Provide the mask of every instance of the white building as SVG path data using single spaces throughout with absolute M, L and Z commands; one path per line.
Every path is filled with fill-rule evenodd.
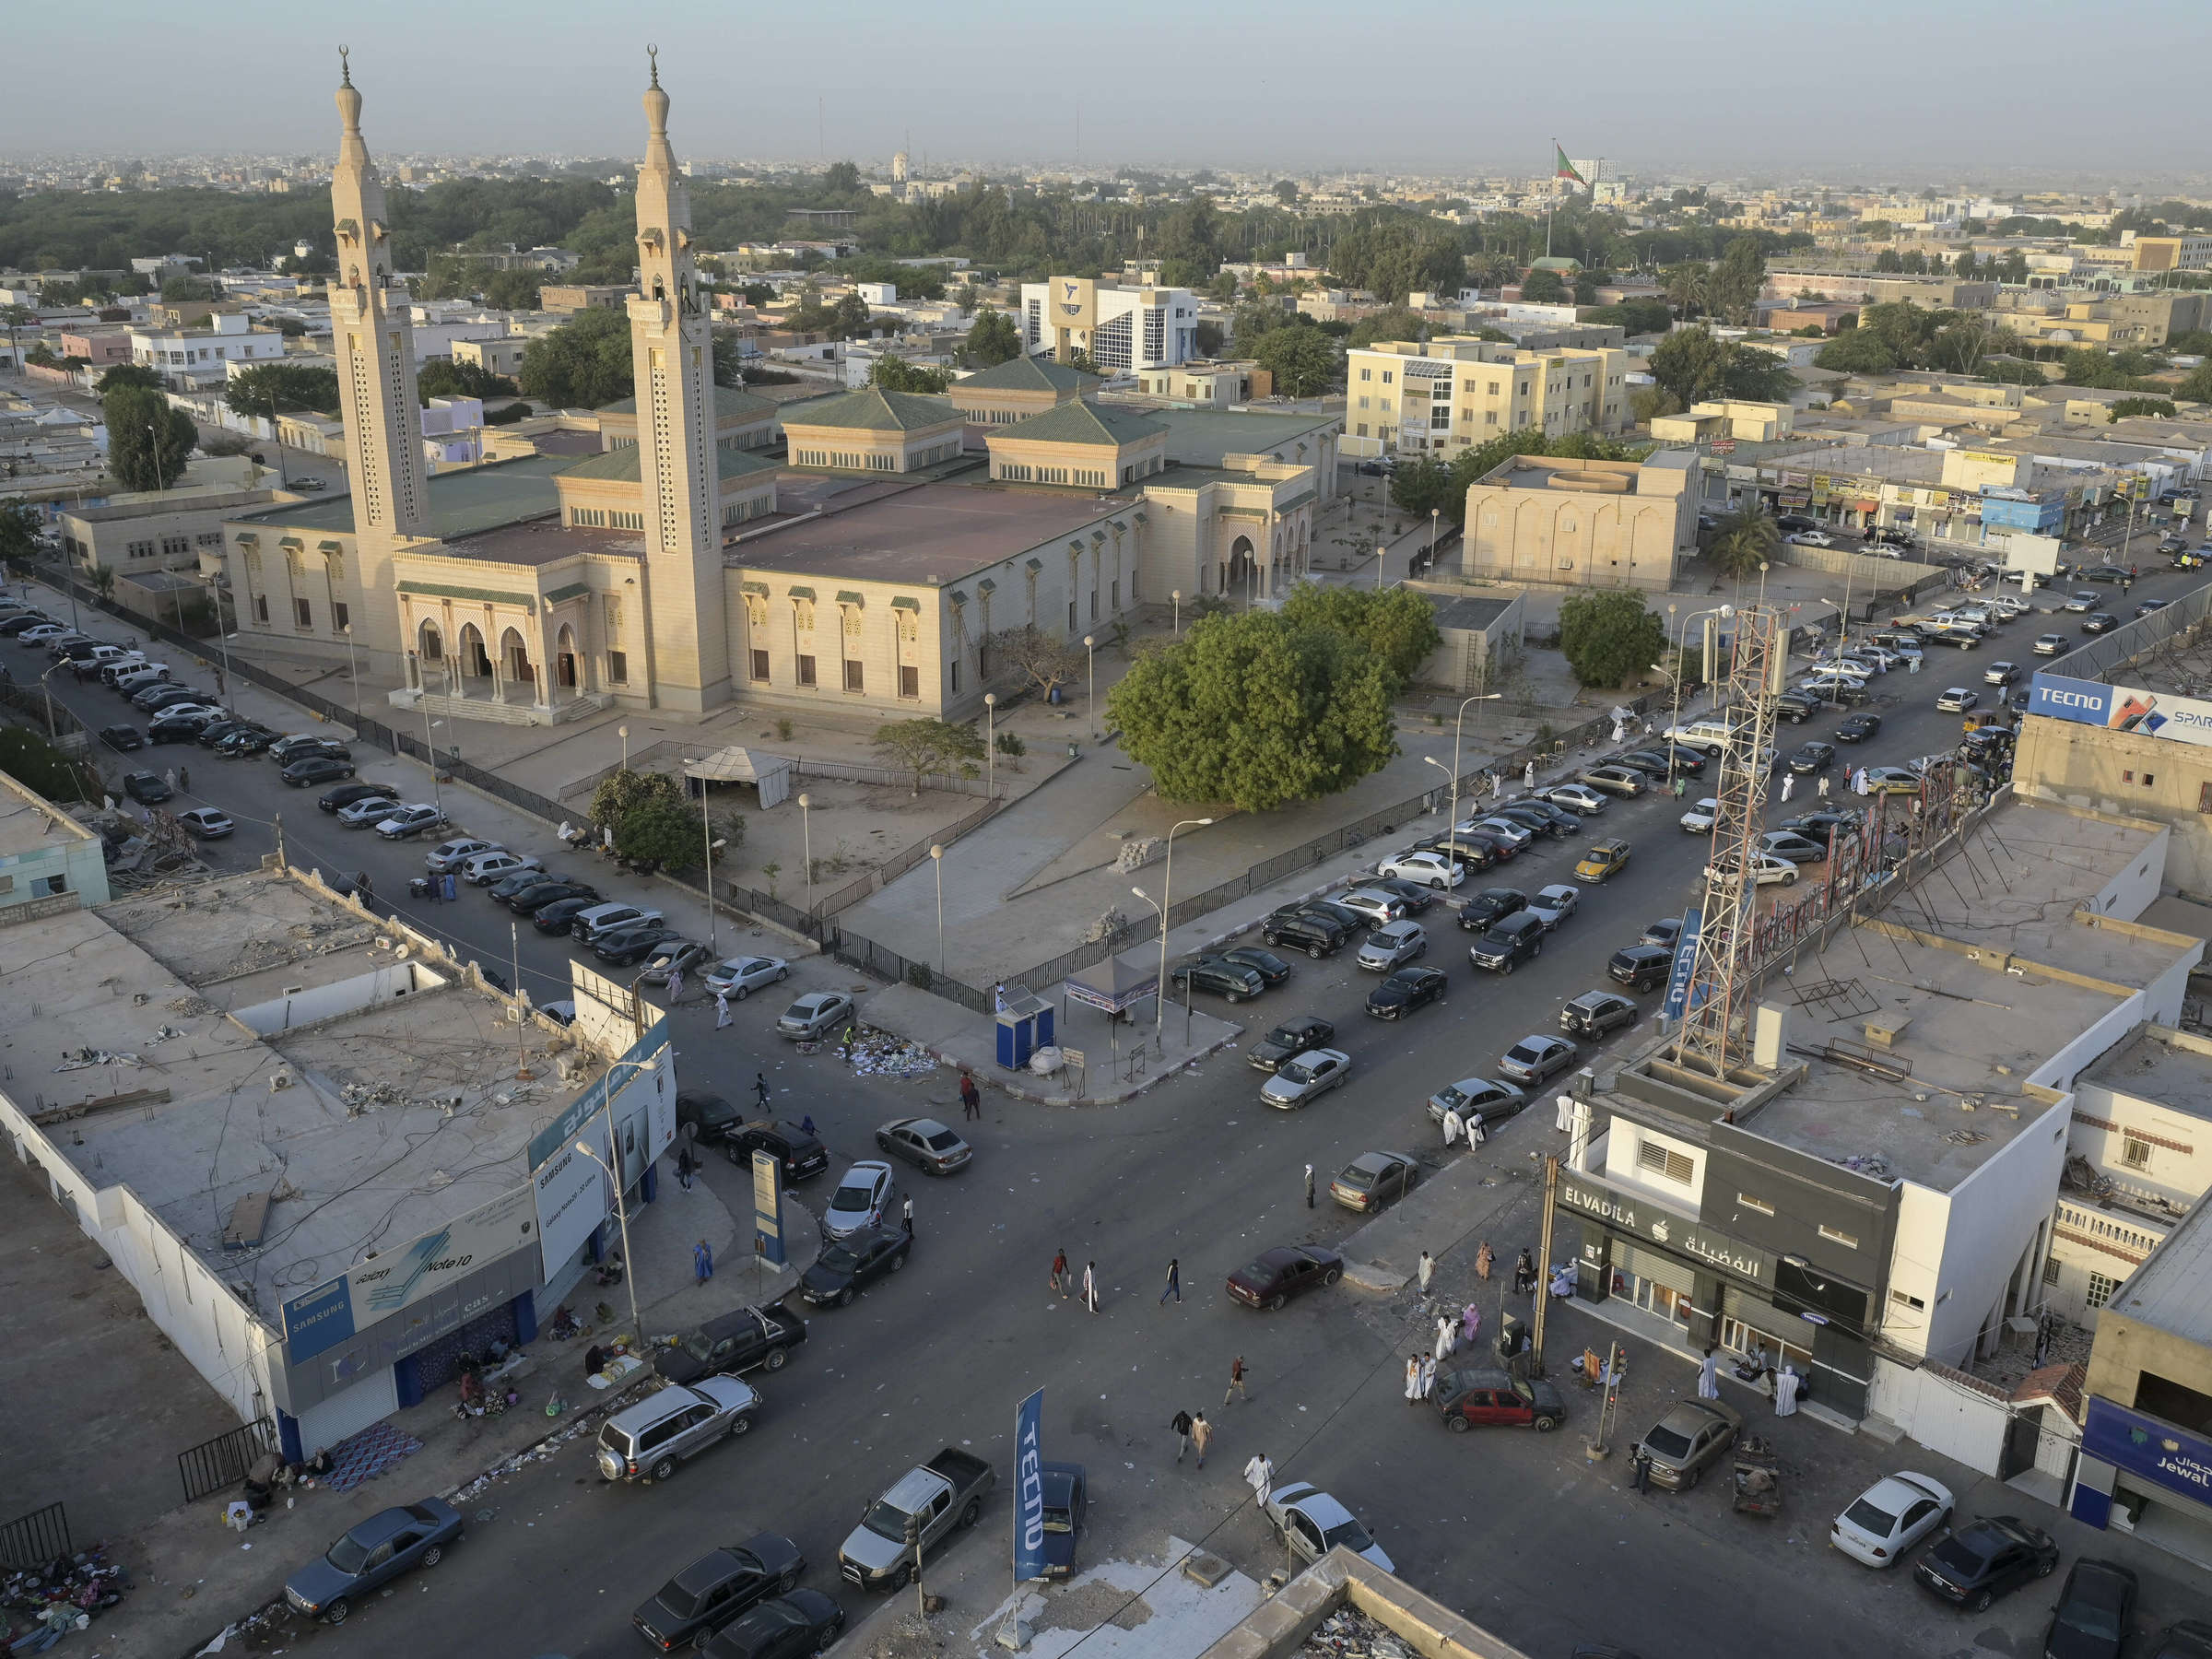
M 1090 279 L 1055 276 L 1044 282 L 1023 283 L 1021 296 L 1025 343 L 1030 352 L 1048 351 L 1060 359 L 1072 350 L 1083 350 L 1100 372 L 1114 373 L 1172 367 L 1195 356 L 1199 306 L 1195 296 L 1186 288 L 1155 287 L 1123 288 Z
M 285 356 L 285 339 L 279 331 L 256 329 L 242 312 L 213 312 L 206 319 L 207 326 L 179 329 L 134 329 L 130 337 L 133 362 L 159 372 L 172 390 L 182 390 L 222 384 L 231 371 L 230 365 L 251 366 Z

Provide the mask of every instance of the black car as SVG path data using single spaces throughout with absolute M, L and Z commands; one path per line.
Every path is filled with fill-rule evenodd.
M 1776 700 L 1776 712 L 1779 717 L 1799 724 L 1823 712 L 1827 704 L 1823 700 L 1803 691 L 1792 689 L 1780 694 Z
M 715 1550 L 681 1571 L 633 1613 L 633 1623 L 651 1643 L 665 1653 L 679 1647 L 704 1646 L 708 1638 L 771 1595 L 785 1594 L 795 1588 L 807 1562 L 796 1543 L 782 1535 L 763 1533 L 739 1545 Z
M 1671 971 L 1674 952 L 1666 947 L 1654 945 L 1637 945 L 1616 952 L 1608 960 L 1606 970 L 1609 978 L 1639 993 L 1648 993 L 1665 983 Z
M 220 719 L 207 723 L 200 727 L 194 739 L 200 747 L 212 749 L 229 735 L 256 729 L 253 723 L 238 719 Z
M 566 883 L 549 882 L 544 870 L 524 869 L 507 876 L 489 886 L 488 896 L 496 902 L 507 904 L 534 887 L 546 886 L 567 887 Z
M 1921 1557 L 1915 1567 L 1916 1582 L 1947 1600 L 1976 1612 L 1985 1611 L 1996 1598 L 2033 1578 L 2048 1577 L 2059 1563 L 2060 1550 L 2049 1535 L 2011 1515 L 1986 1517 L 1942 1537 Z
M 914 1239 L 901 1230 L 873 1228 L 826 1243 L 813 1265 L 801 1275 L 797 1291 L 806 1300 L 820 1305 L 847 1306 L 874 1281 L 903 1268 Z
M 1639 749 L 1613 757 L 1609 764 L 1625 768 L 1654 782 L 1663 782 L 1669 781 L 1671 774 L 1664 755 L 1657 751 Z
M 99 733 L 100 740 L 109 747 L 118 752 L 132 752 L 145 747 L 145 737 L 135 727 L 125 724 L 117 724 L 103 728 Z
M 217 747 L 219 753 L 235 756 L 253 755 L 264 752 L 276 740 L 276 734 L 263 727 L 249 725 L 226 735 Z
M 2166 607 L 2171 601 L 2163 599 L 2147 599 L 2136 606 L 2134 616 L 2139 618 L 2152 614 Z
M 1528 895 L 1519 889 L 1496 887 L 1484 888 L 1463 902 L 1457 910 L 1458 924 L 1463 931 L 1488 932 L 1499 920 L 1526 909 L 1529 901 Z
M 2129 571 L 2124 568 L 2110 564 L 2104 564 L 2078 571 L 2077 579 L 2096 583 L 2106 584 L 2117 583 L 2128 579 Z
M 302 759 L 282 768 L 278 775 L 289 786 L 303 787 L 353 778 L 356 771 L 351 761 L 319 755 Z
M 2064 1586 L 2043 1641 L 2044 1659 L 2120 1659 L 2137 1594 L 2136 1575 L 2123 1566 L 2095 1558 L 2077 1559 Z
M 679 930 L 656 923 L 618 929 L 599 938 L 592 947 L 593 954 L 611 965 L 623 966 L 633 964 L 652 954 L 656 948 L 673 942 L 680 942 L 683 936 Z
M 1254 1068 L 1272 1074 L 1284 1064 L 1311 1050 L 1326 1046 L 1335 1035 L 1333 1022 L 1314 1017 L 1302 1017 L 1279 1024 L 1248 1052 L 1248 1063 Z
M 1407 916 L 1421 914 L 1438 901 L 1439 892 L 1433 888 L 1404 878 L 1377 877 L 1361 883 L 1364 887 L 1390 894 L 1404 901 Z M 1222 953 L 1235 959 L 1235 952 Z
M 1329 1249 L 1309 1245 L 1275 1247 L 1265 1252 L 1230 1276 L 1225 1286 L 1230 1295 L 1251 1307 L 1278 1311 L 1289 1299 L 1313 1288 L 1332 1286 L 1342 1277 L 1342 1257 Z
M 566 935 L 574 918 L 584 911 L 603 901 L 594 894 L 579 894 L 572 897 L 544 903 L 531 914 L 534 927 L 543 933 Z
M 1547 819 L 1568 834 L 1577 833 L 1583 828 L 1584 820 L 1580 815 L 1549 801 L 1530 797 L 1506 801 L 1500 810 L 1510 808 L 1515 811 L 1533 813 Z
M 322 812 L 334 815 L 358 802 L 373 798 L 397 800 L 397 793 L 390 785 L 356 782 L 341 785 L 318 797 L 317 806 Z
M 14 637 L 51 620 L 41 613 L 34 611 L 18 615 L 0 623 L 0 636 Z
M 1292 973 L 1291 966 L 1272 952 L 1258 947 L 1240 947 L 1220 952 L 1222 959 L 1249 969 L 1257 973 L 1265 986 L 1272 987 L 1286 982 Z M 1422 889 L 1425 898 L 1430 897 L 1426 889 Z
M 1561 840 L 1571 832 L 1568 827 L 1541 813 L 1525 806 L 1500 806 L 1491 815 L 1528 830 L 1534 834 Z
M 1853 744 L 1863 742 L 1877 734 L 1881 727 L 1881 717 L 1874 713 L 1863 712 L 1848 716 L 1840 724 L 1834 734 L 1835 741 Z
M 176 716 L 160 715 L 150 722 L 146 729 L 147 742 L 151 745 L 190 741 L 216 717 L 197 713 Z
M 1601 990 L 1585 993 L 1563 1006 L 1559 1018 L 1561 1030 L 1569 1034 L 1596 1040 L 1635 1022 L 1641 1012 L 1635 1002 L 1615 992 Z
M 126 775 L 123 781 L 123 788 L 131 799 L 144 805 L 153 805 L 171 798 L 174 790 L 159 775 L 149 771 L 135 771 Z
M 1708 758 L 1699 751 L 1680 745 L 1671 745 L 1665 748 L 1653 747 L 1634 750 L 1616 758 L 1616 763 L 1629 765 L 1661 782 L 1666 782 L 1674 775 L 1700 776 L 1708 764 Z
M 1785 821 L 1778 828 L 1794 833 L 1823 847 L 1831 849 L 1837 834 L 1855 831 L 1862 820 L 1857 813 L 1850 810 L 1835 811 L 1819 810 L 1806 813 Z
M 748 1165 L 755 1151 L 765 1151 L 777 1159 L 786 1182 L 801 1182 L 826 1170 L 829 1163 L 826 1147 L 816 1135 L 789 1122 L 779 1120 L 760 1120 L 736 1124 L 724 1133 L 724 1145 L 732 1162 Z
M 802 1588 L 759 1604 L 712 1639 L 704 1651 L 709 1659 L 794 1659 L 821 1653 L 832 1643 L 843 1628 L 846 1615 L 833 1599 L 814 1590 Z
M 1265 984 L 1257 971 L 1218 957 L 1206 957 L 1194 963 L 1180 965 L 1171 971 L 1171 979 L 1173 988 L 1218 994 L 1231 1004 L 1260 994 Z
M 2082 626 L 2084 632 L 2100 635 L 2112 630 L 2120 626 L 2119 619 L 2108 612 L 2096 611 L 2087 614 L 2083 618 Z
M 509 908 L 518 913 L 535 917 L 548 907 L 572 900 L 580 901 L 580 909 L 604 900 L 597 890 L 586 883 L 562 879 L 547 879 L 539 873 L 536 880 L 505 900 Z
M 1350 935 L 1351 928 L 1331 919 L 1301 912 L 1278 913 L 1268 919 L 1262 931 L 1265 943 L 1271 947 L 1287 944 L 1294 948 L 1302 949 L 1312 958 L 1317 959 L 1334 954 Z
M 167 707 L 180 703 L 203 701 L 206 694 L 194 688 L 165 681 L 132 693 L 131 700 L 134 706 L 146 712 L 156 713 Z
M 1830 742 L 1816 740 L 1804 744 L 1789 757 L 1788 765 L 1792 772 L 1802 775 L 1823 771 L 1834 764 L 1837 754 L 1836 747 Z
M 2147 1659 L 2212 1659 L 2212 1624 L 2195 1620 L 2183 1620 L 2171 1626 L 2157 1638 Z
M 1447 975 L 1441 970 L 1430 966 L 1405 967 L 1390 974 L 1369 994 L 1365 1007 L 1370 1016 L 1394 1020 L 1428 1003 L 1442 1001 L 1448 984 Z
M 1472 873 L 1479 873 L 1492 867 L 1507 854 L 1498 841 L 1488 835 L 1469 831 L 1435 834 L 1414 842 L 1414 850 L 1436 853 L 1449 856 L 1463 868 Z
M 1509 975 L 1522 960 L 1534 959 L 1541 954 L 1546 924 L 1535 912 L 1524 910 L 1502 918 L 1470 948 L 1469 960 L 1476 968 Z

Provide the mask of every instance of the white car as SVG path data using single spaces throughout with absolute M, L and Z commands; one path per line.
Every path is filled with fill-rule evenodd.
M 1415 881 L 1438 889 L 1455 888 L 1465 878 L 1465 869 L 1456 861 L 1432 852 L 1406 851 L 1382 862 L 1378 867 L 1378 875 L 1387 877 Z
M 1825 533 L 1818 531 L 1803 531 L 1791 534 L 1786 539 L 1790 544 L 1820 547 L 1830 547 L 1835 545 L 1833 538 Z
M 1536 792 L 1540 797 L 1574 812 L 1587 816 L 1604 813 L 1609 805 L 1608 797 L 1581 783 L 1567 782 Z
M 1718 807 L 1717 797 L 1705 797 L 1697 802 L 1695 806 L 1681 816 L 1679 822 L 1686 831 L 1701 834 L 1710 833 L 1717 818 Z
M 1542 920 L 1546 932 L 1553 931 L 1575 912 L 1579 905 L 1580 888 L 1572 884 L 1550 884 L 1540 888 L 1527 902 L 1526 911 Z
M 771 957 L 748 956 L 728 959 L 719 963 L 704 974 L 703 982 L 710 994 L 724 994 L 735 1000 L 744 1000 L 752 990 L 787 980 L 789 968 L 785 959 Z
M 1898 665 L 1903 659 L 1887 648 L 1877 646 L 1853 646 L 1850 655 L 1851 659 L 1865 663 L 1878 671 L 1885 672 Z
M 1371 930 L 1357 955 L 1355 963 L 1362 969 L 1387 971 L 1425 954 L 1429 942 L 1426 931 L 1418 923 L 1400 919 Z
M 1518 851 L 1524 850 L 1535 841 L 1535 832 L 1524 826 L 1500 817 L 1488 816 L 1477 818 L 1470 818 L 1453 826 L 1453 832 L 1459 834 L 1486 833 Z
M 1300 1107 L 1345 1080 L 1352 1063 L 1347 1053 L 1326 1048 L 1310 1050 L 1282 1065 L 1262 1088 L 1261 1100 L 1265 1104 L 1283 1111 Z
M 424 832 L 445 823 L 444 814 L 432 804 L 414 804 L 397 807 L 376 823 L 375 830 L 380 837 L 390 840 L 403 839 Z
M 1799 880 L 1799 867 L 1790 861 L 1772 854 L 1757 854 L 1753 866 L 1753 879 L 1756 886 L 1773 884 L 1792 886 Z M 1708 864 L 1703 874 L 1708 880 L 1714 878 L 1718 865 Z
M 447 840 L 431 850 L 425 857 L 426 869 L 432 874 L 458 872 L 468 861 L 483 853 L 504 851 L 499 843 L 477 838 L 463 837 Z
M 459 872 L 463 879 L 472 885 L 489 886 L 510 876 L 524 871 L 545 871 L 543 861 L 535 855 L 512 853 L 501 848 L 471 856 L 462 863 Z
M 351 829 L 380 824 L 399 809 L 399 803 L 393 795 L 365 797 L 339 809 L 335 817 L 340 825 Z
M 1979 702 L 1979 695 L 1974 689 L 1954 686 L 1941 693 L 1936 702 L 1936 711 L 1947 712 L 1965 712 L 1973 709 Z
M 1343 1546 L 1386 1571 L 1395 1571 L 1392 1560 L 1340 1500 L 1303 1481 L 1277 1487 L 1267 1496 L 1264 1512 L 1269 1524 L 1292 1556 L 1307 1565 L 1319 1560 L 1334 1547 Z
M 1911 1548 L 1947 1521 L 1954 1510 L 1954 1499 L 1947 1488 L 1928 1476 L 1906 1471 L 1877 1481 L 1831 1524 L 1830 1543 L 1861 1563 L 1881 1570 L 1897 1563 Z
M 1999 596 L 1991 602 L 1990 609 L 2009 618 L 2014 618 L 2030 614 L 2033 608 L 2025 599 L 2010 594 Z
M 879 1160 L 864 1160 L 853 1164 L 840 1181 L 821 1218 L 821 1231 L 830 1240 L 841 1240 L 887 1221 L 895 1186 L 894 1173 L 888 1163 Z
M 67 634 L 72 631 L 62 625 L 53 623 L 42 623 L 24 630 L 16 636 L 18 643 L 27 645 L 40 645 Z
M 1819 659 L 1810 672 L 1817 674 L 1841 673 L 1865 679 L 1883 671 L 1883 667 L 1869 657 L 1855 651 L 1841 657 Z

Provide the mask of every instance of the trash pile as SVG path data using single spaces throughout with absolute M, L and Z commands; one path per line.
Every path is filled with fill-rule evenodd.
M 1843 1156 L 1831 1156 L 1827 1160 L 1877 1180 L 1886 1181 L 1890 1173 L 1886 1156 L 1877 1153 L 1866 1153 Z
M 1299 1652 L 1317 1659 L 1413 1659 L 1413 1649 L 1370 1617 L 1348 1607 L 1329 1615 Z
M 128 1586 L 125 1570 L 106 1560 L 103 1547 L 97 1546 L 71 1556 L 58 1556 L 43 1567 L 10 1572 L 0 1583 L 0 1608 L 6 1608 L 5 1641 L 7 1653 L 40 1653 L 69 1633 L 84 1630 L 98 1613 L 119 1604 Z
M 141 1068 L 146 1063 L 135 1053 L 85 1047 L 64 1052 L 63 1063 L 53 1069 L 58 1073 L 97 1066 L 124 1065 Z
M 849 1057 L 853 1072 L 864 1077 L 924 1077 L 935 1070 L 938 1062 L 924 1046 L 877 1028 L 863 1026 L 859 1030 Z
M 396 1106 L 407 1104 L 411 1099 L 407 1092 L 392 1083 L 381 1081 L 374 1083 L 348 1082 L 342 1086 L 339 1092 L 351 1115 L 357 1115 L 373 1106 Z

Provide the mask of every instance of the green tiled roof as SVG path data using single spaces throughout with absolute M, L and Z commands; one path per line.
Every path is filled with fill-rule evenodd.
M 1138 442 L 1165 433 L 1168 429 L 1161 423 L 1133 413 L 1101 408 L 1077 399 L 992 432 L 990 437 L 1022 441 L 1043 441 L 1118 447 Z
M 537 455 L 433 476 L 427 480 L 427 534 L 449 541 L 559 511 L 558 494 L 552 477 L 575 463 L 572 455 Z M 355 530 L 353 501 L 348 493 L 307 501 L 283 504 L 239 518 L 238 523 L 259 523 L 284 533 L 312 535 L 329 533 L 350 534 Z
M 784 407 L 783 423 L 787 430 L 794 426 L 884 431 L 912 431 L 962 420 L 960 413 L 946 396 L 898 393 L 873 386 Z
M 546 602 L 549 605 L 559 604 L 570 599 L 587 595 L 592 591 L 587 583 L 578 582 L 553 589 L 545 594 Z
M 738 388 L 717 385 L 713 389 L 717 419 L 755 416 L 776 408 L 775 401 Z M 636 415 L 638 406 L 635 395 L 601 406 L 599 413 Z
M 1100 382 L 1100 378 L 1046 359 L 1023 355 L 987 368 L 956 382 L 956 388 L 1003 391 L 1082 391 Z
M 641 481 L 641 453 L 638 445 L 627 445 L 583 457 L 561 470 L 563 477 L 636 483 Z M 718 445 L 715 450 L 719 478 L 725 481 L 779 470 L 777 463 Z

